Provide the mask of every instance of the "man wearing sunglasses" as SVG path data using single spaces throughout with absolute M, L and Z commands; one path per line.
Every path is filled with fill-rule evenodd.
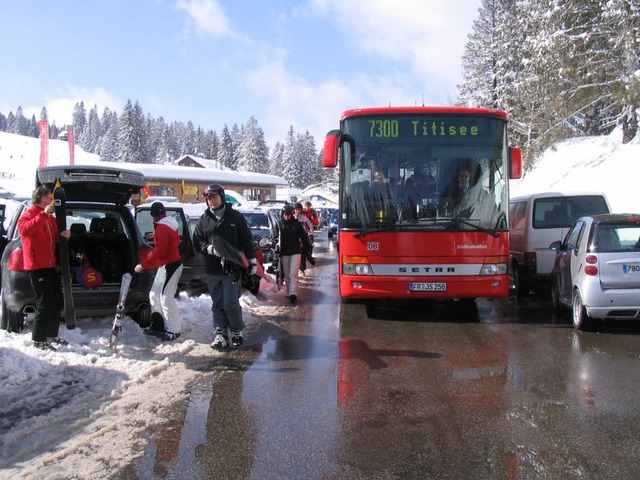
M 242 345 L 244 324 L 242 316 L 242 310 L 239 300 L 241 293 L 240 267 L 231 261 L 227 260 L 225 252 L 221 251 L 220 245 L 243 252 L 249 262 L 249 274 L 255 274 L 257 269 L 252 233 L 244 216 L 225 202 L 224 188 L 218 184 L 209 184 L 203 194 L 208 208 L 200 218 L 195 228 L 193 236 L 194 247 L 204 255 L 207 287 L 212 300 L 212 309 L 215 338 L 210 347 L 220 350 L 227 350 L 230 345 L 237 346 Z

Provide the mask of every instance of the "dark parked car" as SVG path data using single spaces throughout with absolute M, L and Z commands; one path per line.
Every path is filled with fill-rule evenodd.
M 258 243 L 264 238 L 272 239 L 275 226 L 274 227 L 275 222 L 274 217 L 270 216 L 267 211 L 260 209 L 250 209 L 252 210 L 243 209 L 239 211 L 244 215 L 251 230 L 254 240 Z
M 12 228 L 12 222 L 15 222 L 24 209 L 25 207 L 22 203 L 9 198 L 0 198 L 0 258 L 4 250 L 10 239 L 9 234 Z
M 552 242 L 549 248 L 557 253 L 551 275 L 551 294 L 554 307 L 562 306 L 571 309 L 574 327 L 578 329 L 590 329 L 593 325 L 593 319 L 605 319 L 634 320 L 640 317 L 640 215 L 633 214 L 603 214 L 580 217 L 571 227 L 564 240 Z
M 338 233 L 338 215 L 337 211 L 334 211 L 329 218 L 328 225 L 328 238 L 331 238 Z
M 75 310 L 78 317 L 111 315 L 115 313 L 122 275 L 126 272 L 132 273 L 136 264 L 151 252 L 150 247 L 143 238 L 127 205 L 132 194 L 138 193 L 145 184 L 144 177 L 140 172 L 96 166 L 57 166 L 37 169 L 36 184 L 52 188 L 58 178 L 66 191 L 67 205 L 67 225 L 72 233 L 68 243 L 70 263 L 81 266 L 81 258 L 88 260 L 91 266 L 102 273 L 103 280 L 100 285 L 87 289 L 74 281 L 72 287 Z M 0 297 L 2 317 L 2 328 L 17 332 L 22 328 L 25 315 L 35 312 L 35 298 L 28 276 L 22 266 L 22 242 L 13 219 L 10 224 L 7 234 L 10 240 L 2 256 L 2 287 Z M 154 277 L 153 270 L 134 275 L 125 306 L 125 312 L 142 326 L 148 325 L 150 321 L 149 291 Z

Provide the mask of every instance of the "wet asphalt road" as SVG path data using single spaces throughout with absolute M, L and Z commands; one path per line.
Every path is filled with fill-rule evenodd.
M 640 328 L 637 324 L 603 325 L 600 332 L 575 332 L 567 316 L 553 311 L 544 295 L 517 302 L 512 299 L 370 305 L 340 303 L 337 292 L 335 243 L 320 233 L 316 246 L 318 264 L 313 275 L 303 278 L 299 304 L 271 316 L 252 330 L 249 344 L 215 362 L 209 383 L 194 386 L 189 404 L 184 406 L 184 415 L 169 422 L 161 431 L 150 433 L 155 440 L 136 467 L 139 478 L 250 479 L 640 479 Z M 162 453 L 167 447 L 175 450 L 168 456 Z

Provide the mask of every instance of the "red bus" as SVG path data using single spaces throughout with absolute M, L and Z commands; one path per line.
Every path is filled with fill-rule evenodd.
M 520 178 L 522 173 L 521 150 L 507 146 L 507 113 L 493 109 L 446 107 L 385 107 L 347 110 L 342 114 L 339 130 L 330 130 L 324 142 L 323 167 L 339 167 L 339 210 L 338 214 L 339 284 L 341 298 L 375 299 L 504 297 L 508 295 L 509 222 L 508 218 L 509 180 Z

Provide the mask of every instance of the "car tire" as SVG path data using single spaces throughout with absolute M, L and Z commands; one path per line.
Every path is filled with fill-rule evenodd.
M 580 292 L 576 289 L 573 294 L 572 299 L 572 317 L 574 328 L 581 330 L 591 330 L 593 321 L 588 315 L 581 298 Z
M 19 333 L 23 329 L 24 325 L 24 315 L 20 312 L 15 312 L 8 310 L 4 301 L 0 297 L 0 301 L 1 305 L 0 308 L 2 317 L 1 322 L 1 328 L 9 332 L 15 333 Z
M 515 295 L 519 298 L 524 298 L 528 296 L 530 287 L 527 279 L 526 278 L 526 274 L 523 273 L 519 265 L 517 263 L 513 265 L 511 270 L 512 274 L 512 282 Z
M 131 313 L 130 316 L 142 329 L 151 325 L 151 315 L 152 313 L 150 305 L 146 307 Z
M 552 279 L 550 288 L 551 292 L 551 300 L 552 306 L 554 310 L 559 311 L 561 310 L 562 306 L 559 300 L 559 294 L 557 290 L 557 283 L 556 281 Z

